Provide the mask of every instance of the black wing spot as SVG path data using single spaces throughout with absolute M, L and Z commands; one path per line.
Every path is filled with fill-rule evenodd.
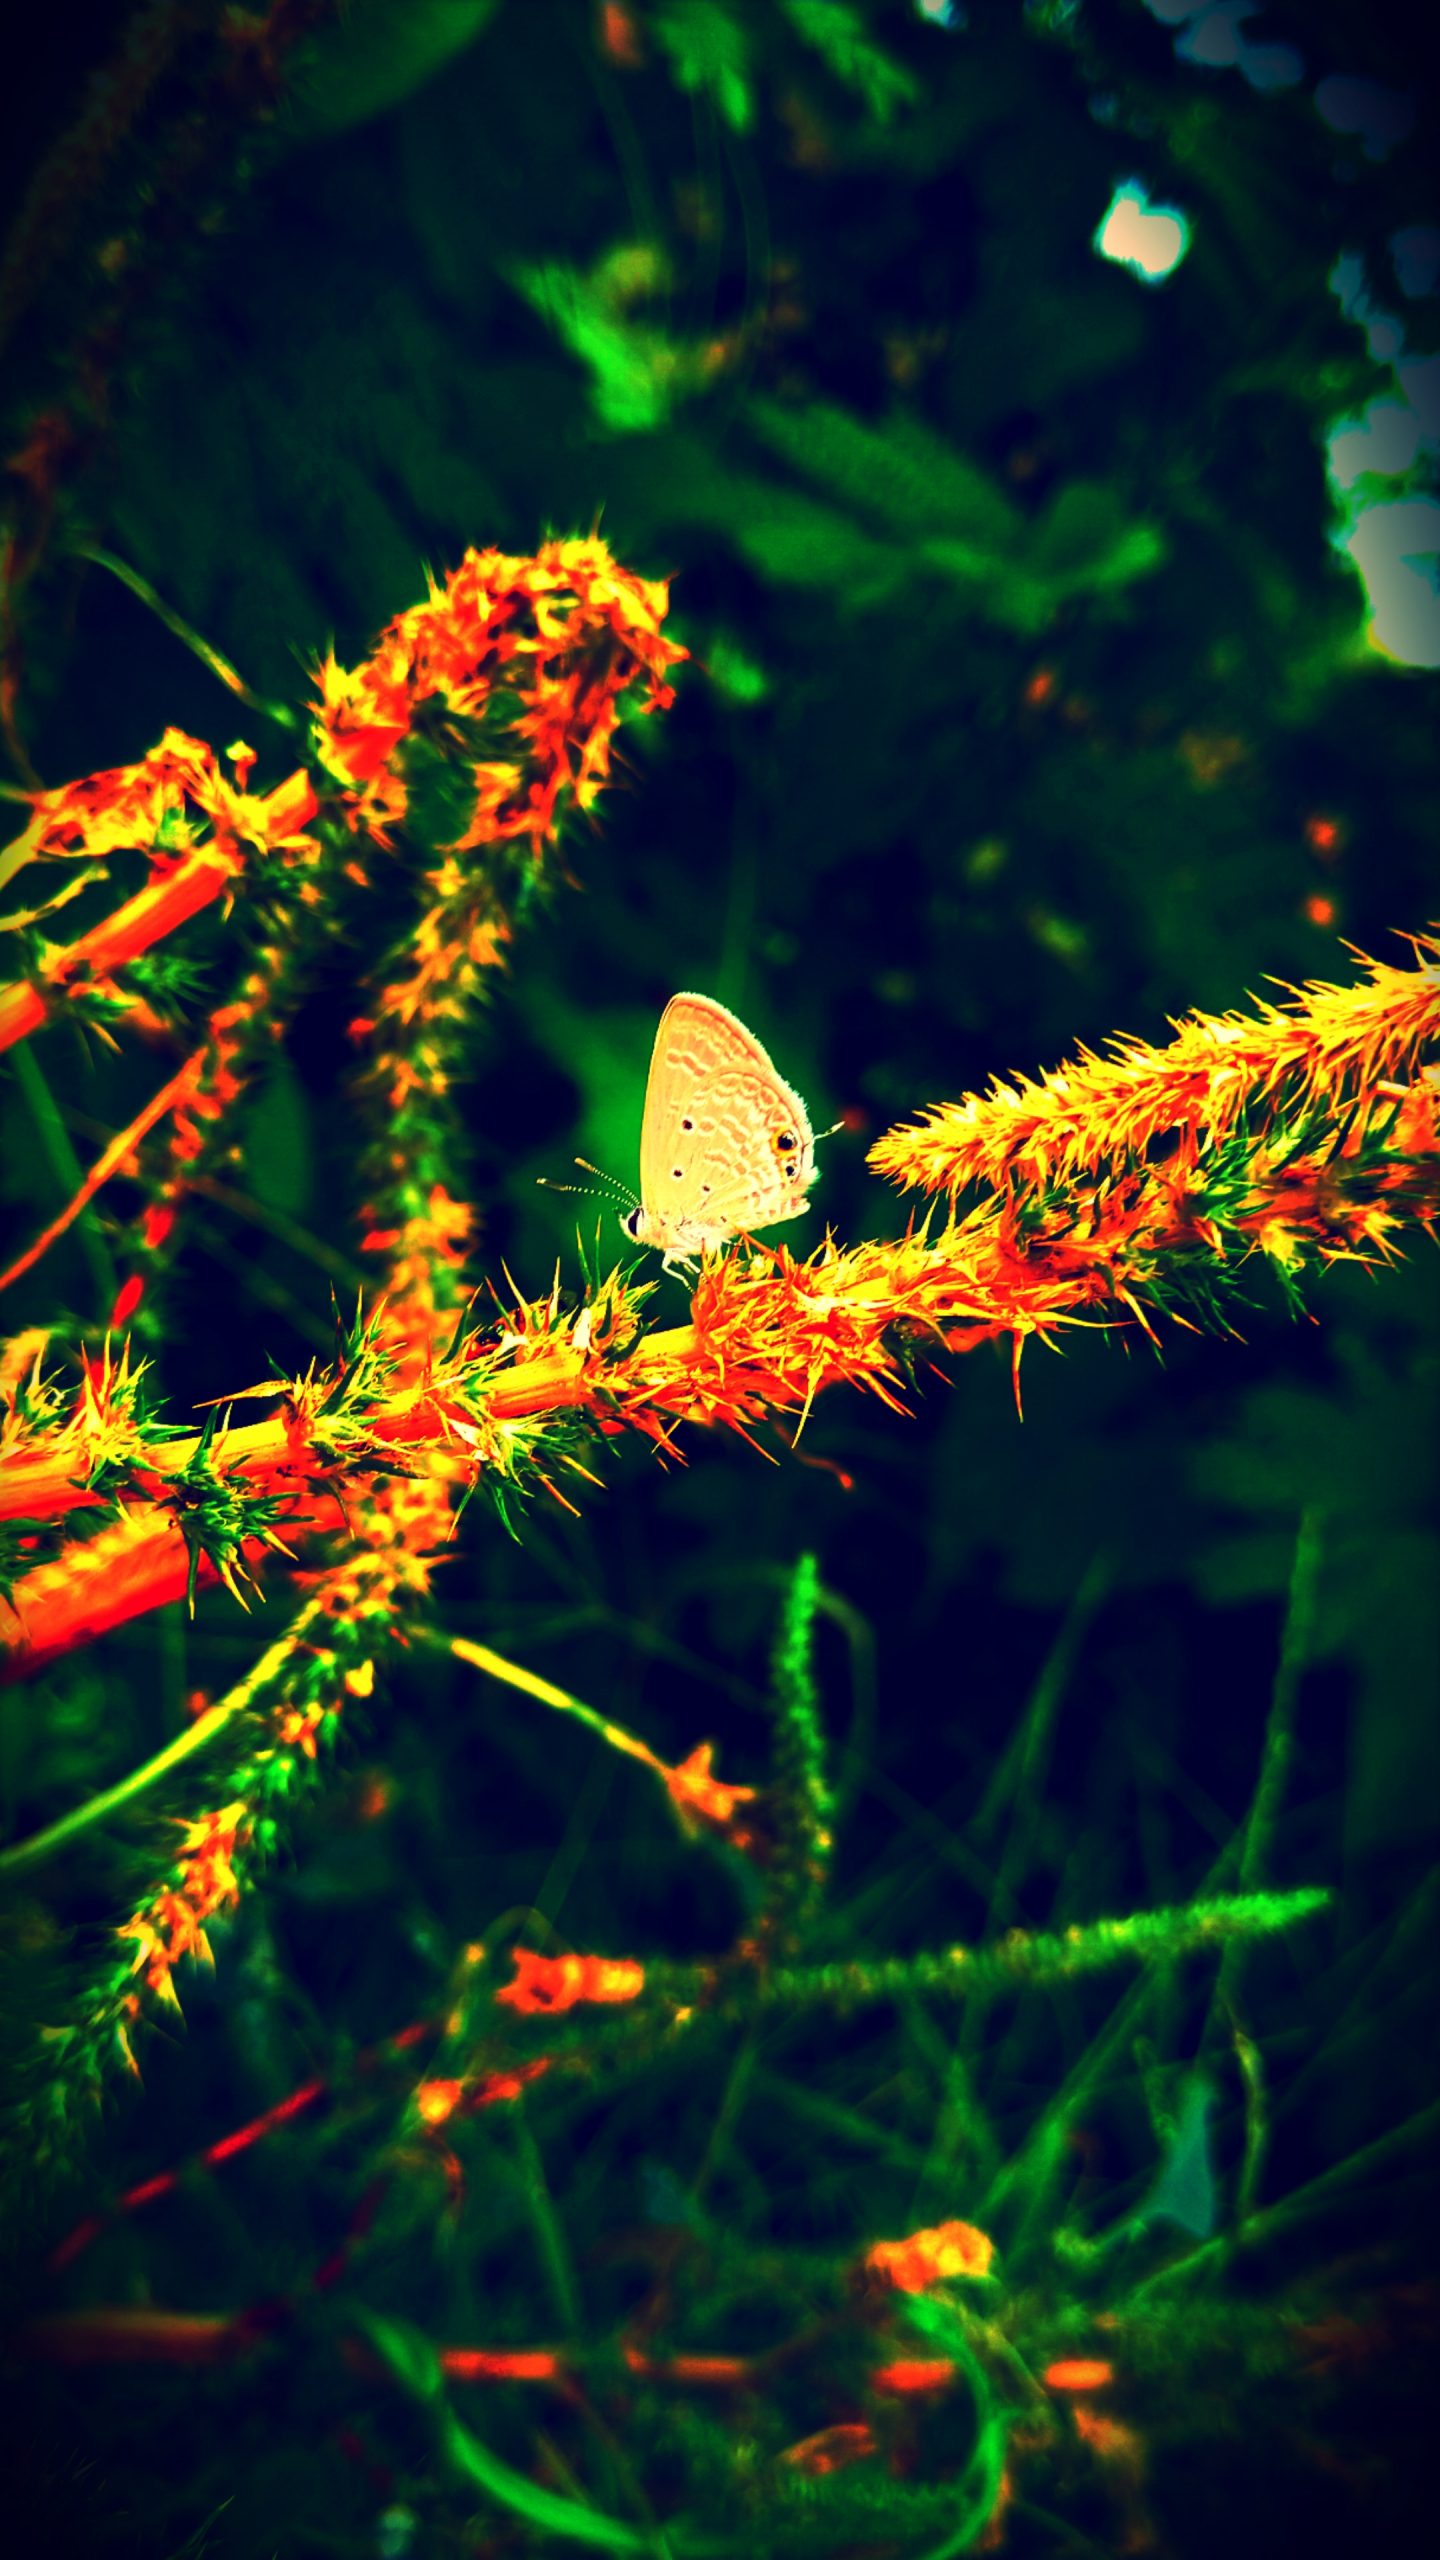
M 777 1133 L 774 1143 L 778 1153 L 783 1155 L 793 1153 L 797 1144 L 796 1135 L 787 1129 Z
M 679 1179 L 683 1178 L 683 1168 L 672 1168 L 672 1178 Z
M 682 1119 L 681 1125 L 683 1131 L 690 1132 L 694 1130 L 694 1125 L 693 1119 L 687 1117 Z

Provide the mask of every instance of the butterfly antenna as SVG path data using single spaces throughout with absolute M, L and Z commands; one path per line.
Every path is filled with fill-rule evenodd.
M 559 1193 L 575 1196 L 599 1196 L 596 1185 L 591 1184 L 581 1185 L 562 1184 L 547 1177 L 536 1177 L 537 1187 L 544 1187 Z
M 558 1183 L 546 1177 L 537 1177 L 538 1186 L 573 1195 L 597 1196 L 597 1184 L 601 1189 L 602 1195 L 617 1197 L 630 1206 L 638 1205 L 635 1195 L 614 1177 L 579 1156 L 573 1159 L 579 1168 L 595 1175 L 596 1183 L 579 1186 Z

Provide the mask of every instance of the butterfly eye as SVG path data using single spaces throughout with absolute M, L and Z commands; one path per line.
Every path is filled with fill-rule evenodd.
M 783 1156 L 793 1153 L 797 1143 L 794 1133 L 788 1130 L 783 1130 L 776 1134 L 774 1142 L 777 1153 Z
M 641 1208 L 638 1206 L 622 1217 L 622 1226 L 625 1232 L 633 1238 L 638 1238 L 639 1221 L 642 1213 Z

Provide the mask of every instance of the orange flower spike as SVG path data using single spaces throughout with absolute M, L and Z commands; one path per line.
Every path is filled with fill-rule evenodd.
M 559 2356 L 551 2350 L 490 2350 L 453 2347 L 441 2350 L 439 2360 L 444 2372 L 455 2380 L 564 2381 L 564 2368 Z
M 928 1111 L 919 1125 L 896 1127 L 874 1145 L 868 1161 L 899 1184 L 957 1193 L 973 1181 L 1001 1188 L 1014 1179 L 1065 1178 L 1118 1158 L 1138 1158 L 1158 1135 L 1173 1128 L 1222 1136 L 1257 1102 L 1274 1101 L 1288 1084 L 1329 1102 L 1360 1095 L 1379 1077 L 1403 1072 L 1423 1044 L 1440 1036 L 1440 945 L 1428 936 L 1411 937 L 1420 965 L 1412 970 L 1363 959 L 1367 976 L 1355 987 L 1315 984 L 1288 993 L 1283 1003 L 1258 1005 L 1252 1015 L 1185 1016 L 1165 1049 L 1122 1035 L 1104 1057 L 1085 1050 L 1062 1068 Z
M 405 786 L 394 760 L 422 702 L 438 696 L 458 718 L 476 720 L 486 712 L 498 676 L 522 705 L 511 729 L 528 747 L 530 769 L 504 762 L 476 763 L 471 821 L 455 850 L 529 833 L 538 845 L 551 824 L 558 791 L 569 786 L 584 807 L 605 769 L 615 696 L 642 675 L 649 679 L 646 709 L 663 708 L 672 697 L 663 676 L 686 652 L 658 635 L 668 593 L 618 568 L 601 542 L 547 543 L 533 559 L 469 550 L 445 583 L 386 627 L 365 665 L 347 674 L 328 659 L 320 670 L 316 741 L 323 758 L 360 796 L 351 823 L 395 820 L 404 812 Z
M 146 1283 L 143 1274 L 132 1273 L 117 1292 L 110 1314 L 109 1323 L 112 1329 L 121 1330 L 127 1325 L 144 1297 Z
M 549 2058 L 538 2058 L 516 2066 L 513 2070 L 485 2075 L 476 2085 L 472 2102 L 477 2109 L 500 2103 L 515 2102 L 522 2094 L 525 2086 L 546 2074 L 550 2068 Z
M 464 2094 L 464 2082 L 454 2079 L 436 2079 L 420 2083 L 415 2092 L 415 2104 L 422 2121 L 431 2126 L 441 2125 L 454 2113 Z
M 52 951 L 43 973 L 52 990 L 60 993 L 72 979 L 96 984 L 230 887 L 244 863 L 236 839 L 271 850 L 283 844 L 293 859 L 317 849 L 302 831 L 319 807 L 306 776 L 300 771 L 265 798 L 253 797 L 227 783 L 209 746 L 169 729 L 138 765 L 118 768 L 36 795 L 24 858 L 107 860 L 113 852 L 134 848 L 150 853 L 151 877 L 148 885 L 69 948 Z M 29 1012 L 22 1020 L 17 988 L 0 997 L 0 1045 L 36 1027 L 45 1010 L 44 993 L 31 988 Z M 213 838 L 203 843 L 186 807 L 211 823 Z
M 496 2002 L 527 2014 L 554 2014 L 582 2004 L 621 2004 L 637 1998 L 644 1986 L 644 1967 L 635 1961 L 573 1954 L 552 1958 L 518 1946 L 512 1950 L 516 1967 L 516 1980 L 495 1994 Z
M 711 1777 L 714 1744 L 700 1744 L 684 1761 L 666 1772 L 665 1785 L 683 1821 L 688 1817 L 711 1823 L 722 1829 L 731 1825 L 737 1805 L 754 1801 L 758 1792 L 753 1786 L 727 1785 Z
M 949 2358 L 931 2359 L 903 2358 L 894 2360 L 873 2369 L 869 2377 L 871 2387 L 888 2395 L 904 2396 L 921 2395 L 948 2390 L 956 2379 L 958 2368 Z
M 164 1953 L 157 1933 L 152 1923 L 141 1914 L 137 1914 L 116 1929 L 116 1936 L 123 1940 L 135 1940 L 136 1951 L 131 1964 L 132 1974 L 146 1972 Z
M 283 1713 L 277 1729 L 278 1739 L 282 1747 L 299 1750 L 303 1756 L 313 1761 L 318 1755 L 317 1737 L 324 1720 L 325 1710 L 316 1704 L 306 1709 L 290 1708 Z
M 1146 2465 L 1145 2443 L 1139 2434 L 1131 2427 L 1080 2402 L 1073 2410 L 1074 2432 L 1109 2473 L 1109 2486 L 1120 2512 L 1117 2520 L 1124 2530 L 1115 2547 L 1123 2553 L 1139 2553 L 1154 2550 L 1157 2539 L 1143 2500 Z
M 241 1801 L 182 1825 L 181 1857 L 185 1872 L 184 1892 L 208 1913 L 239 1898 L 239 1886 L 232 1865 L 238 1848 L 248 1840 L 251 1820 L 249 1806 Z
M 1063 2393 L 1084 2393 L 1107 2387 L 1114 2381 L 1114 2366 L 1106 2360 L 1091 2358 L 1069 2358 L 1055 2361 L 1045 2370 L 1042 2379 L 1048 2389 Z
M 1100 2458 L 1119 2461 L 1129 2467 L 1138 2468 L 1142 2458 L 1141 2440 L 1129 2427 L 1081 2403 L 1074 2410 L 1075 2429 Z
M 898 2291 L 918 2295 L 937 2283 L 957 2278 L 978 2279 L 988 2274 L 994 2254 L 994 2243 L 974 2225 L 954 2219 L 896 2241 L 875 2243 L 865 2254 L 864 2265 Z
M 598 13 L 597 43 L 618 68 L 631 70 L 643 67 L 644 57 L 643 41 L 632 11 L 619 0 L 605 0 Z
M 808 2476 L 817 2477 L 832 2474 L 874 2454 L 876 2447 L 873 2431 L 864 2421 L 835 2424 L 789 2447 L 779 2456 L 780 2460 Z
M 110 769 L 34 794 L 29 850 L 31 857 L 106 860 L 113 852 L 152 845 L 168 819 L 178 818 L 188 794 L 199 801 L 220 777 L 210 748 L 177 730 L 167 728 L 160 742 L 136 764 Z

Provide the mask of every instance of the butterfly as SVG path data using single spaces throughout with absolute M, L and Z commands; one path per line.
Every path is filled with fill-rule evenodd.
M 808 1208 L 807 1193 L 815 1178 L 815 1140 L 803 1101 L 779 1075 L 762 1044 L 730 1010 L 707 996 L 685 992 L 671 998 L 658 1025 L 646 1088 L 640 1144 L 640 1195 L 621 1221 L 632 1240 L 661 1251 L 665 1270 L 684 1267 L 739 1233 L 793 1219 Z
M 742 1230 L 764 1227 L 802 1215 L 816 1171 L 813 1136 L 804 1103 L 779 1075 L 762 1044 L 731 1011 L 709 997 L 681 992 L 670 999 L 658 1026 L 647 1082 L 640 1145 L 640 1201 L 621 1222 L 634 1241 L 661 1250 L 666 1270 L 713 1250 Z

